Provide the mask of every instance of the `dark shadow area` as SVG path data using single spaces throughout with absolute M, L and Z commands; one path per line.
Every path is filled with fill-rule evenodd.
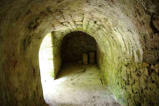
M 80 31 L 75 31 L 77 32 L 72 32 L 66 35 L 63 39 L 61 47 L 61 53 L 62 63 L 62 67 L 67 64 L 69 63 L 70 65 L 70 63 L 75 64 L 86 64 L 84 65 L 91 64 L 96 64 L 97 58 L 96 60 L 97 47 L 96 47 L 97 45 L 95 39 L 89 35 L 85 33 Z

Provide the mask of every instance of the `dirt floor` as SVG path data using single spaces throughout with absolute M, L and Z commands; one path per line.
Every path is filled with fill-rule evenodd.
M 99 75 L 99 69 L 94 65 L 83 66 L 79 65 L 66 65 L 61 71 L 57 79 L 52 81 L 51 83 L 52 84 L 45 87 L 52 87 L 45 91 L 44 97 L 46 102 L 51 106 L 120 106 L 112 97 L 112 95 L 110 94 L 101 80 L 100 76 Z

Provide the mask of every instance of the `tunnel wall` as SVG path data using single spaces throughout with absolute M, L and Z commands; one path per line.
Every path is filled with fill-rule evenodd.
M 158 71 L 159 47 L 158 18 L 153 18 L 158 16 L 158 0 L 151 1 L 145 0 L 146 1 L 138 0 L 117 0 L 119 1 L 111 0 L 106 1 L 102 0 L 75 0 L 77 1 L 69 0 L 65 0 L 61 1 L 57 0 L 52 1 L 50 0 L 46 1 L 40 0 L 27 0 L 23 1 L 19 0 L 14 1 L 8 0 L 2 0 L 0 3 L 0 66 L 0 90 L 2 91 L 0 94 L 0 103 L 6 105 L 20 106 L 23 105 L 45 105 L 43 98 L 43 95 L 40 78 L 40 73 L 38 59 L 38 54 L 40 45 L 43 38 L 47 33 L 54 31 L 60 38 L 70 32 L 75 31 L 82 31 L 91 35 L 96 39 L 99 49 L 99 62 L 101 70 L 101 75 L 107 86 L 113 94 L 117 101 L 124 105 L 143 105 L 147 106 L 152 105 L 158 105 L 158 101 L 157 98 L 159 97 L 158 90 Z M 55 52 L 57 60 L 58 60 L 55 65 L 60 65 L 58 46 L 54 48 Z M 133 83 L 128 85 L 128 78 Z M 55 44 L 58 44 L 61 39 Z M 146 67 L 143 62 L 146 62 Z M 146 83 L 143 81 L 147 80 Z

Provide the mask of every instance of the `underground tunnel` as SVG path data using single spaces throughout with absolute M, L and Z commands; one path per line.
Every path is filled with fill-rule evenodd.
M 1 0 L 0 3 L 0 104 L 3 106 L 65 106 L 119 106 L 159 106 L 159 22 L 159 4 L 158 0 L 76 0 L 6 0 Z

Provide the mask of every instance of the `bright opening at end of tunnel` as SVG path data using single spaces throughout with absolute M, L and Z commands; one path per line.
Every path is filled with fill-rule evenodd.
M 41 81 L 43 92 L 43 96 L 46 103 L 48 103 L 48 98 L 52 98 L 50 97 L 51 93 L 52 89 L 53 89 L 54 75 L 54 71 L 53 56 L 53 45 L 52 34 L 50 33 L 48 33 L 44 38 L 42 41 L 39 52 L 39 61 L 40 69 Z
M 52 37 L 51 33 L 48 33 L 43 40 L 40 47 L 39 56 L 39 62 L 40 66 L 41 78 L 42 83 L 44 83 L 43 81 L 50 79 L 48 78 L 53 78 L 54 74 L 53 72 L 54 68 L 53 61 L 53 52 L 52 41 Z

